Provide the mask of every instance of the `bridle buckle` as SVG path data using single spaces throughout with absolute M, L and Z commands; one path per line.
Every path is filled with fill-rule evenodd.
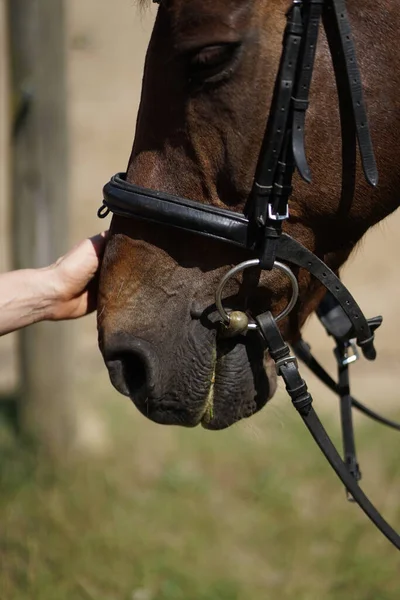
M 359 360 L 360 356 L 356 343 L 356 339 L 352 339 L 344 345 L 337 346 L 334 351 L 335 356 L 339 366 L 345 367 Z
M 273 221 L 283 221 L 288 219 L 289 217 L 289 208 L 288 204 L 286 204 L 285 213 L 281 215 L 278 211 L 274 211 L 273 205 L 269 203 L 268 206 L 268 219 L 272 220 Z
M 276 360 L 275 363 L 276 372 L 278 376 L 281 375 L 281 370 L 282 366 L 286 366 L 288 364 L 293 363 L 298 369 L 298 362 L 296 357 L 292 356 L 289 356 Z

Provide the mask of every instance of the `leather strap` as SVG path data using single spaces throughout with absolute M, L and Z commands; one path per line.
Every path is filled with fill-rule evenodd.
M 268 216 L 268 205 L 273 191 L 277 168 L 286 134 L 292 95 L 294 86 L 303 28 L 301 9 L 301 2 L 294 2 L 287 14 L 287 23 L 283 43 L 283 49 L 278 74 L 275 85 L 269 117 L 256 172 L 255 181 L 246 212 L 259 227 L 266 227 Z
M 127 182 L 125 173 L 118 173 L 112 177 L 110 181 L 103 187 L 103 204 L 98 213 L 101 218 L 107 215 L 105 208 L 122 217 L 135 218 L 154 222 L 173 227 L 249 249 L 255 249 L 255 238 L 250 229 L 248 219 L 242 214 L 178 197 L 159 191 L 150 190 Z
M 311 171 L 308 164 L 305 151 L 305 122 L 306 114 L 309 104 L 309 96 L 318 38 L 319 28 L 323 6 L 326 0 L 308 0 L 305 4 L 305 11 L 308 13 L 305 19 L 306 27 L 305 33 L 301 50 L 301 57 L 299 61 L 299 74 L 293 99 L 292 98 L 293 108 L 292 137 L 293 156 L 300 176 L 307 182 L 311 183 Z
M 337 341 L 349 341 L 352 337 L 351 333 L 352 327 L 352 323 L 334 297 L 328 292 L 327 292 L 318 307 L 316 312 L 318 317 L 325 329 L 328 335 L 333 337 Z
M 273 268 L 276 258 L 277 247 L 278 243 L 281 233 L 281 228 L 278 226 L 267 226 L 264 230 L 264 242 L 261 248 L 260 255 L 260 268 L 264 270 L 270 270 Z
M 272 270 L 276 257 L 278 244 L 282 231 L 282 223 L 289 215 L 289 199 L 292 192 L 292 179 L 295 166 L 292 151 L 292 130 L 287 132 L 281 154 L 280 161 L 278 162 L 275 179 L 271 196 L 269 201 L 268 216 L 267 224 L 263 230 L 264 242 L 261 247 L 260 258 L 260 267 L 265 270 Z M 277 215 L 276 219 L 269 218 L 273 215 Z
M 275 363 L 278 375 L 282 376 L 288 393 L 294 405 L 320 449 L 352 497 L 369 518 L 396 548 L 400 550 L 400 537 L 376 509 L 362 490 L 344 462 L 341 458 L 312 406 L 312 398 L 308 391 L 305 383 L 299 373 L 296 360 L 291 356 L 289 348 L 285 343 L 275 321 L 270 312 L 266 312 L 256 318 L 262 339 Z
M 286 389 L 296 409 L 302 414 L 307 415 L 311 409 L 312 399 L 305 382 L 301 377 L 297 365 L 297 360 L 291 355 L 289 346 L 284 341 L 272 315 L 269 311 L 260 315 L 255 319 L 258 325 L 261 336 L 268 350 L 271 357 L 274 361 L 276 366 L 277 374 L 281 376 L 285 383 Z
M 357 343 L 362 349 L 364 356 L 369 360 L 374 360 L 376 357 L 376 352 L 374 346 L 374 335 L 370 328 L 368 322 L 354 298 L 336 275 L 328 266 L 309 250 L 303 246 L 293 238 L 283 233 L 279 241 L 279 246 L 277 252 L 277 258 L 304 268 L 319 280 L 331 293 L 336 299 L 348 317 L 352 324 Z
M 400 551 L 400 537 L 397 533 L 382 516 L 377 510 L 349 472 L 328 435 L 326 431 L 313 408 L 310 411 L 307 416 L 301 415 L 303 420 L 315 441 L 337 475 L 351 495 L 353 499 L 388 540 Z
M 310 369 L 312 373 L 334 393 L 340 396 L 339 386 L 313 355 L 309 344 L 301 338 L 293 345 L 296 356 Z M 398 431 L 400 431 L 400 423 L 394 421 L 384 417 L 363 404 L 352 396 L 352 406 L 362 413 L 366 416 L 379 423 L 385 425 Z
M 336 384 L 314 358 L 311 353 L 310 348 L 302 339 L 294 347 L 296 353 L 314 372 L 324 382 L 339 396 L 343 443 L 344 459 L 350 473 L 357 481 L 361 478 L 356 452 L 352 412 L 353 407 L 357 404 L 359 408 L 369 416 L 372 411 L 355 401 L 352 397 L 350 391 L 349 364 L 358 358 L 348 354 L 351 345 L 352 331 L 351 323 L 343 310 L 331 294 L 328 291 L 318 307 L 317 314 L 327 333 L 335 339 L 336 345 L 334 352 L 338 367 L 338 384 Z M 368 321 L 372 330 L 380 326 L 382 319 L 376 318 Z M 374 417 L 382 423 L 386 420 L 373 412 Z M 397 429 L 397 423 L 388 422 Z M 352 500 L 351 494 L 348 493 L 348 499 Z
M 353 113 L 354 124 L 359 146 L 363 169 L 367 182 L 374 187 L 378 185 L 378 172 L 370 132 L 363 94 L 361 77 L 357 61 L 355 47 L 346 6 L 346 0 L 326 0 L 324 11 L 324 24 L 331 50 L 339 94 L 348 94 L 350 99 L 350 109 Z M 337 66 L 342 59 L 345 72 Z
M 338 368 L 338 384 L 340 400 L 340 409 L 342 433 L 344 461 L 347 466 L 349 472 L 357 482 L 361 479 L 361 474 L 356 455 L 356 451 L 354 430 L 352 412 L 352 398 L 350 392 L 349 366 L 340 361 L 345 355 L 344 348 L 341 348 L 340 352 Z

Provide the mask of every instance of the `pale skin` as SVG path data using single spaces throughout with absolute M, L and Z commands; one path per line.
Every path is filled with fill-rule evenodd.
M 103 232 L 78 244 L 53 264 L 47 267 L 39 269 L 26 269 L 0 274 L 0 336 L 40 321 L 55 321 L 79 318 L 95 310 L 97 297 L 97 276 L 106 242 L 107 232 Z

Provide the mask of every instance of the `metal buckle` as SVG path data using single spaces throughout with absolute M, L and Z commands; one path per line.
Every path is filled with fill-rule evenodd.
M 289 356 L 284 358 L 280 359 L 275 362 L 275 366 L 277 375 L 281 375 L 280 371 L 282 366 L 286 366 L 287 363 L 294 363 L 297 369 L 298 367 L 298 362 L 296 357 L 292 356 Z
M 347 366 L 355 362 L 359 359 L 359 354 L 356 343 L 356 339 L 351 339 L 345 346 L 343 350 L 337 347 L 334 352 L 339 366 Z
M 289 207 L 287 203 L 286 205 L 286 211 L 284 215 L 281 215 L 281 214 L 277 212 L 273 212 L 273 209 L 272 204 L 268 203 L 268 218 L 271 220 L 276 221 L 280 221 L 287 220 L 289 217 Z

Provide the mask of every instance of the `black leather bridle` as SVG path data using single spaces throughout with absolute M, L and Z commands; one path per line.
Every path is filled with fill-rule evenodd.
M 313 409 L 311 396 L 299 372 L 297 361 L 282 338 L 276 320 L 269 311 L 254 318 L 240 313 L 244 317 L 239 328 L 224 309 L 220 307 L 225 333 L 238 336 L 251 328 L 257 330 L 276 365 L 277 372 L 283 379 L 292 402 L 321 450 L 345 486 L 350 498 L 355 501 L 389 540 L 400 550 L 400 537 L 373 506 L 358 484 L 360 474 L 355 452 L 352 418 L 353 406 L 377 420 L 400 430 L 399 425 L 381 417 L 352 398 L 349 385 L 348 367 L 355 355 L 350 352 L 356 342 L 368 360 L 375 360 L 374 331 L 381 323 L 381 317 L 367 320 L 352 295 L 328 266 L 299 242 L 282 231 L 282 224 L 289 216 L 289 199 L 292 192 L 292 179 L 295 168 L 306 182 L 311 182 L 311 175 L 305 154 L 304 129 L 319 29 L 322 19 L 332 54 L 341 109 L 346 108 L 353 121 L 353 144 L 358 143 L 364 174 L 369 184 L 377 186 L 378 177 L 353 40 L 344 0 L 294 0 L 288 12 L 282 53 L 269 116 L 252 190 L 244 214 L 237 213 L 130 184 L 123 174 L 117 174 L 104 186 L 104 201 L 98 215 L 103 218 L 111 212 L 120 216 L 150 221 L 222 241 L 251 251 L 255 258 L 230 270 L 224 280 L 232 273 L 256 264 L 260 270 L 270 270 L 279 265 L 291 273 L 290 266 L 305 268 L 325 286 L 327 293 L 319 309 L 319 317 L 336 342 L 336 353 L 339 369 L 339 383 L 335 382 L 314 359 L 308 346 L 301 340 L 295 347 L 296 354 L 340 397 L 344 448 L 344 461 L 340 456 Z

